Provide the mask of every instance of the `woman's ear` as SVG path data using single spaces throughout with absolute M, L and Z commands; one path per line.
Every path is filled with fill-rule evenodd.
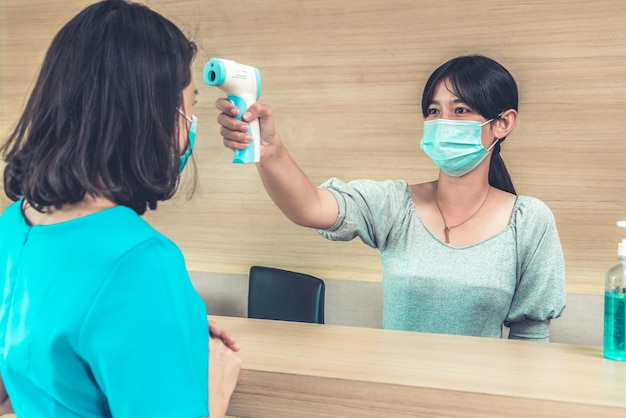
M 495 137 L 499 139 L 506 137 L 513 129 L 515 127 L 517 119 L 517 111 L 513 109 L 510 109 L 503 112 L 497 120 L 495 121 L 494 132 Z

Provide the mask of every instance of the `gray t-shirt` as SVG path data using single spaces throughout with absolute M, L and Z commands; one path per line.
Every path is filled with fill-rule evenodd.
M 559 317 L 565 306 L 565 285 L 564 258 L 553 215 L 549 208 L 538 199 L 526 196 L 517 196 L 509 226 L 499 233 L 478 243 L 463 247 L 453 247 L 439 240 L 424 224 L 415 210 L 412 194 L 407 182 L 401 180 L 380 182 L 361 180 L 345 183 L 333 177 L 321 186 L 333 192 L 339 205 L 339 214 L 336 224 L 328 230 L 319 230 L 320 234 L 329 240 L 348 241 L 358 236 L 364 243 L 379 250 L 382 258 L 383 280 L 383 328 L 392 329 L 501 338 L 503 325 L 510 327 L 509 338 L 548 341 L 550 319 Z

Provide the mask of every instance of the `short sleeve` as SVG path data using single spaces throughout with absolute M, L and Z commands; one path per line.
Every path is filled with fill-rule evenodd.
M 339 213 L 336 223 L 327 230 L 317 230 L 321 235 L 329 240 L 340 241 L 349 241 L 358 236 L 368 246 L 382 250 L 393 227 L 398 224 L 399 213 L 405 209 L 408 203 L 412 204 L 411 196 L 406 182 L 402 180 L 392 180 L 381 182 L 366 180 L 357 180 L 347 183 L 333 177 L 319 187 L 330 190 L 338 201 Z
M 505 323 L 510 329 L 509 338 L 548 341 L 550 320 L 560 316 L 565 307 L 565 272 L 563 252 L 552 212 L 542 201 L 529 197 L 518 197 L 520 201 L 513 219 L 517 250 L 517 280 L 515 293 Z
M 83 356 L 90 367 L 95 379 L 107 398 L 112 415 L 116 417 L 193 417 L 208 416 L 208 325 L 204 304 L 191 285 L 185 266 L 183 256 L 174 244 L 163 239 L 154 238 L 126 253 L 103 284 L 84 320 L 78 339 L 79 355 Z

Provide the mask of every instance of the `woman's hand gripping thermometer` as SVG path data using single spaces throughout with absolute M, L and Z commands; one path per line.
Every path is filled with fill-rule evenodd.
M 237 63 L 235 61 L 217 58 L 211 58 L 204 67 L 203 77 L 206 84 L 217 87 L 225 92 L 229 101 L 239 108 L 239 112 L 236 118 L 240 120 L 247 109 L 259 99 L 262 90 L 260 74 L 257 68 Z M 252 163 L 259 162 L 260 158 L 260 132 L 258 118 L 253 121 L 248 123 L 249 127 L 248 133 L 252 136 L 253 140 L 246 149 L 239 150 L 235 150 L 234 154 L 233 163 Z

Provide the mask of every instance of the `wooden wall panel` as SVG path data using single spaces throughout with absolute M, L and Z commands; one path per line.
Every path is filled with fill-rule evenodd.
M 200 94 L 196 111 L 199 121 L 196 155 L 198 186 L 194 197 L 187 201 L 191 173 L 185 173 L 185 185 L 177 197 L 146 218 L 181 246 L 191 270 L 222 273 L 246 273 L 251 264 L 265 264 L 300 270 L 328 278 L 380 281 L 380 263 L 377 252 L 357 242 L 331 244 L 310 231 L 290 224 L 266 196 L 253 166 L 232 166 L 231 153 L 222 146 L 217 127 L 214 101 L 222 92 L 201 83 L 203 64 L 214 55 L 259 67 L 263 80 L 262 101 L 272 104 L 278 126 L 292 154 L 316 184 L 334 175 L 345 180 L 402 178 L 415 183 L 436 178 L 436 168 L 419 149 L 422 121 L 419 106 L 422 86 L 433 69 L 453 56 L 477 52 L 496 58 L 512 72 L 519 84 L 521 101 L 519 123 L 502 150 L 519 193 L 535 196 L 545 201 L 555 213 L 565 253 L 568 291 L 602 293 L 604 271 L 615 263 L 617 243 L 622 236 L 614 222 L 626 217 L 626 11 L 626 2 L 619 0 L 582 1 L 578 0 L 521 0 L 513 3 L 496 0 L 417 2 L 410 0 L 324 0 L 309 2 L 279 0 L 224 2 L 152 0 L 146 3 L 183 27 L 198 43 L 200 49 L 194 68 Z M 88 1 L 4 0 L 0 5 L 1 18 L 0 65 L 0 131 L 4 138 L 16 119 L 52 35 Z

